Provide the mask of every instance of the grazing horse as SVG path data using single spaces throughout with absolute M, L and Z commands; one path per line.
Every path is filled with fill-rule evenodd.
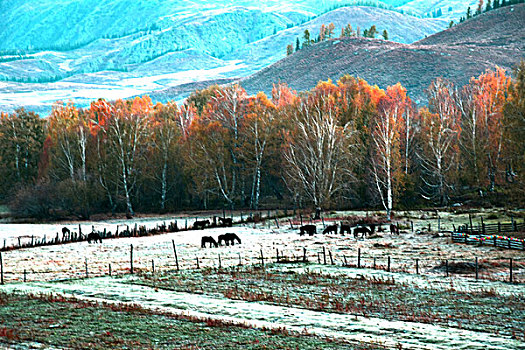
M 70 229 L 66 228 L 68 227 L 63 227 L 62 230 L 63 236 L 62 240 L 64 241 L 66 240 L 66 236 L 69 240 L 71 233 Z
M 206 247 L 206 243 L 208 243 L 210 244 L 210 248 L 213 247 L 218 247 L 218 244 L 213 237 L 209 236 L 203 236 L 201 240 L 201 248 L 205 248 Z
M 337 234 L 337 230 L 338 226 L 337 224 L 327 226 L 323 231 L 323 234 L 331 234 L 329 233 Z
M 204 229 L 205 227 L 210 225 L 210 221 L 208 220 L 204 220 L 198 221 L 198 220 L 194 222 L 193 227 L 195 229 Z
M 94 231 L 92 231 L 92 232 L 88 234 L 87 239 L 88 243 L 91 243 L 91 241 L 95 241 L 93 242 L 95 243 L 99 242 L 102 243 L 102 239 L 99 233 Z
M 300 236 L 304 235 L 306 233 L 312 236 L 317 233 L 316 229 L 316 225 L 310 224 L 309 225 L 305 225 L 300 227 Z
M 372 230 L 365 226 L 359 226 L 354 229 L 354 237 L 357 239 L 360 233 L 362 234 L 362 238 L 363 238 L 367 235 L 371 235 L 372 234 Z
M 222 218 L 220 217 L 218 218 L 221 225 L 221 226 L 226 227 L 232 227 L 233 223 L 233 222 L 232 218 Z
M 232 245 L 233 246 L 237 240 L 238 244 L 241 244 L 241 239 L 234 233 L 225 233 L 227 234 L 219 235 L 218 238 L 218 243 L 221 247 L 222 246 L 224 242 L 226 246 Z
M 397 225 L 395 224 L 390 224 L 390 233 L 393 234 L 399 235 L 399 229 Z
M 343 235 L 344 235 L 346 231 L 346 233 L 351 234 L 351 228 L 350 224 L 347 224 L 341 223 L 340 228 L 340 234 Z

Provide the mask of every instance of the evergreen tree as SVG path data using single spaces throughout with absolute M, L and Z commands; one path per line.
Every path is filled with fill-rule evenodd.
M 384 39 L 384 40 L 388 40 L 389 39 L 387 30 L 385 29 L 382 34 L 382 35 Z
M 296 52 L 300 50 L 301 46 L 300 48 L 300 42 L 298 36 L 296 39 L 296 46 L 295 50 Z
M 454 21 L 452 20 L 449 24 L 449 28 L 452 28 L 454 25 Z
M 493 5 L 493 9 L 496 9 L 500 7 L 500 3 L 499 0 L 494 0 Z
M 466 17 L 467 20 L 471 18 L 472 17 L 470 5 L 467 10 Z M 502 0 L 504 1 L 506 0 Z
M 485 10 L 485 12 L 491 11 L 492 9 L 492 4 L 491 0 L 488 0 L 487 3 Z
M 307 28 L 304 32 L 304 36 L 303 37 L 304 41 L 303 44 L 303 48 L 305 47 L 309 47 L 311 44 L 310 33 L 308 29 Z

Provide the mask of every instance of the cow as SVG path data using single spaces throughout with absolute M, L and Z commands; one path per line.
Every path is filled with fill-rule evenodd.
M 220 217 L 218 218 L 221 225 L 221 226 L 226 227 L 232 227 L 233 223 L 233 222 L 232 218 L 222 218 Z
M 323 231 L 323 234 L 331 234 L 329 233 L 337 234 L 338 225 L 336 224 L 335 224 L 327 226 Z
M 351 234 L 351 228 L 350 224 L 342 223 L 341 222 L 340 229 L 340 234 L 343 235 L 344 235 L 346 231 L 346 233 Z
M 213 237 L 209 236 L 203 236 L 201 240 L 201 248 L 205 248 L 206 247 L 206 243 L 208 243 L 210 244 L 210 248 L 213 247 L 218 247 L 218 244 Z
M 299 233 L 301 236 L 305 234 L 306 233 L 312 236 L 317 233 L 316 229 L 316 225 L 310 224 L 309 225 L 305 225 L 300 227 L 300 233 Z
M 210 221 L 208 220 L 204 220 L 198 221 L 198 220 L 194 222 L 193 227 L 195 229 L 204 229 L 205 227 L 210 225 Z
M 241 239 L 234 233 L 227 233 L 218 236 L 218 243 L 221 247 L 223 244 L 223 243 L 227 246 L 231 245 L 233 246 L 237 240 L 238 244 L 241 244 Z

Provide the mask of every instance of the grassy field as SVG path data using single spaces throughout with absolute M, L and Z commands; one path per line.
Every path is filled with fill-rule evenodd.
M 37 343 L 46 346 L 80 349 L 113 349 L 117 348 L 136 349 L 265 349 L 380 349 L 376 346 L 353 344 L 302 334 L 293 334 L 284 329 L 255 329 L 244 325 L 208 319 L 200 319 L 143 309 L 139 306 L 121 306 L 110 304 L 89 302 L 55 296 L 10 294 L 0 293 L 0 346 L 18 344 L 18 348 L 22 348 L 25 343 L 29 349 Z
M 261 301 L 284 306 L 292 306 L 319 311 L 357 315 L 367 317 L 378 317 L 383 319 L 427 323 L 506 335 L 525 340 L 525 297 L 521 295 L 499 295 L 495 289 L 481 292 L 460 292 L 451 287 L 446 291 L 397 282 L 393 279 L 384 279 L 363 276 L 356 278 L 340 275 L 330 275 L 311 272 L 300 272 L 275 264 L 263 269 L 259 267 L 246 267 L 222 269 L 207 269 L 177 273 L 165 273 L 160 275 L 142 274 L 139 281 L 132 281 L 154 287 L 177 291 L 207 294 L 220 293 L 225 297 L 236 300 Z

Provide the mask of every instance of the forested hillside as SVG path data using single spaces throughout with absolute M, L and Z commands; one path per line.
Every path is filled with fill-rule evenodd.
M 493 69 L 498 66 L 510 73 L 523 57 L 523 50 L 525 46 L 525 32 L 517 28 L 525 28 L 525 4 L 519 4 L 502 8 L 481 14 L 451 28 L 410 45 L 381 40 L 355 37 L 329 40 L 313 45 L 306 50 L 301 50 L 241 81 L 241 85 L 250 93 L 261 91 L 270 92 L 268 87 L 280 81 L 287 82 L 291 88 L 301 91 L 313 88 L 319 80 L 329 78 L 336 80 L 345 73 L 361 77 L 383 88 L 401 82 L 408 90 L 413 99 L 419 103 L 424 103 L 428 100 L 424 92 L 434 78 L 442 76 L 459 85 L 466 85 L 470 77 L 479 75 L 487 69 Z

